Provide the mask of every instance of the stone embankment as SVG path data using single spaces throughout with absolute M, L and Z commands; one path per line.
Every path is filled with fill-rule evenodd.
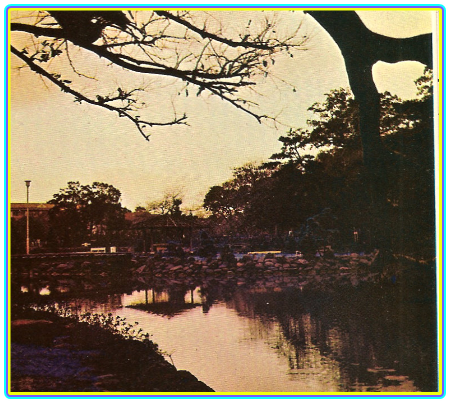
M 263 279 L 269 283 L 279 284 L 279 283 L 304 285 L 309 284 L 325 284 L 330 282 L 356 285 L 361 282 L 375 282 L 380 280 L 382 276 L 379 271 L 375 268 L 378 254 L 374 253 L 366 255 L 353 254 L 328 258 L 313 258 L 308 260 L 299 256 L 278 256 L 270 254 L 264 255 L 245 255 L 238 260 L 232 255 L 217 258 L 201 259 L 190 257 L 186 259 L 180 258 L 158 258 L 152 257 L 145 259 L 135 259 L 134 264 L 136 268 L 132 270 L 135 275 L 142 276 L 151 276 L 157 279 L 173 279 L 177 280 L 190 279 L 227 279 L 245 282 L 252 279 Z
M 68 288 L 82 288 L 87 289 L 92 288 L 90 284 L 105 283 L 124 285 L 137 278 L 151 279 L 155 283 L 168 281 L 189 283 L 213 280 L 239 283 L 260 282 L 267 286 L 276 285 L 300 286 L 309 285 L 351 285 L 356 286 L 362 283 L 376 283 L 382 281 L 394 282 L 400 278 L 403 268 L 398 261 L 389 263 L 381 260 L 378 251 L 370 254 L 361 255 L 356 253 L 323 257 L 315 257 L 307 259 L 301 256 L 265 254 L 250 254 L 237 258 L 232 254 L 212 258 L 184 257 L 168 257 L 141 255 L 136 255 L 124 264 L 105 259 L 58 262 L 43 262 L 16 273 L 20 273 L 20 277 L 42 281 L 49 287 L 66 282 Z M 84 283 L 82 287 L 77 283 Z
M 112 272 L 125 273 L 134 266 L 132 261 L 117 261 L 106 258 L 102 259 L 94 255 L 92 259 L 79 260 L 68 257 L 63 259 L 45 260 L 41 261 L 38 259 L 28 262 L 24 262 L 20 265 L 13 266 L 13 274 L 24 274 L 37 276 L 41 275 L 54 276 L 92 275 L 105 276 Z

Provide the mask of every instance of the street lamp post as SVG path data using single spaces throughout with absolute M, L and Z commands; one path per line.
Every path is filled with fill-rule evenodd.
M 30 251 L 30 247 L 29 230 L 29 189 L 31 181 L 32 180 L 25 180 L 25 182 L 27 189 L 27 201 L 26 220 L 26 254 L 28 255 Z

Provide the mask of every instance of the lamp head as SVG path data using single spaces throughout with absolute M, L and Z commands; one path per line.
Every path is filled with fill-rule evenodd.
M 25 183 L 27 188 L 30 187 L 31 180 L 25 180 Z

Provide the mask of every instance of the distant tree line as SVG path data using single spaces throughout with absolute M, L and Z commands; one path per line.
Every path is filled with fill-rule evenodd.
M 50 222 L 52 231 L 54 235 L 50 243 L 55 243 L 60 247 L 80 246 L 84 243 L 95 241 L 107 242 L 112 233 L 123 228 L 125 224 L 125 215 L 126 209 L 121 206 L 121 192 L 113 186 L 105 183 L 95 182 L 91 185 L 82 185 L 78 182 L 69 182 L 67 187 L 54 194 L 52 199 L 47 202 L 55 206 L 50 212 Z
M 90 185 L 83 185 L 76 181 L 71 181 L 46 203 L 54 205 L 46 215 L 38 217 L 30 216 L 30 240 L 40 239 L 40 248 L 35 246 L 34 251 L 56 251 L 62 248 L 79 248 L 84 244 L 89 244 L 98 242 L 106 244 L 112 242 L 118 232 L 126 227 L 125 214 L 128 210 L 121 206 L 121 192 L 113 186 L 102 182 L 94 182 Z M 26 226 L 26 218 L 24 217 L 19 220 L 12 219 L 11 226 L 11 247 L 12 253 L 24 253 L 24 246 Z
M 38 216 L 30 213 L 30 238 L 33 252 L 53 252 L 63 250 L 85 250 L 91 246 L 134 246 L 140 236 L 133 228 L 133 218 L 127 219 L 126 214 L 131 211 L 121 205 L 121 191 L 110 184 L 100 182 L 84 185 L 77 181 L 69 181 L 66 187 L 60 189 L 47 203 L 54 206 L 47 212 Z M 162 199 L 147 202 L 146 207 L 137 206 L 134 213 L 145 213 L 149 215 L 169 215 L 173 219 L 180 218 L 183 214 L 180 208 L 182 201 L 182 192 L 167 192 Z M 11 253 L 16 254 L 24 253 L 26 236 L 26 216 L 24 215 L 20 218 L 11 218 Z

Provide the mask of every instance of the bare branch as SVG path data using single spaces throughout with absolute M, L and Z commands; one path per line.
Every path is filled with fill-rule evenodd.
M 170 39 L 182 39 L 172 36 L 164 35 L 160 35 L 162 36 L 152 38 L 151 40 L 145 40 L 135 39 L 128 41 L 113 43 L 106 43 L 99 46 L 109 49 L 113 48 L 129 46 L 129 45 L 144 46 L 154 46 L 156 43 L 158 41 Z
M 267 75 L 276 55 L 304 46 L 306 39 L 296 37 L 299 28 L 283 39 L 276 37 L 275 23 L 266 17 L 256 31 L 252 29 L 252 34 L 246 34 L 248 27 L 239 35 L 238 40 L 227 37 L 219 19 L 214 22 L 215 26 L 208 31 L 206 19 L 203 25 L 196 24 L 195 16 L 187 11 L 175 14 L 161 10 L 140 13 L 131 11 L 90 9 L 79 11 L 51 9 L 42 14 L 39 20 L 25 20 L 11 24 L 11 30 L 29 33 L 31 40 L 44 36 L 54 39 L 38 40 L 33 50 L 28 54 L 21 52 L 14 53 L 27 63 L 32 69 L 50 80 L 64 91 L 72 94 L 78 100 L 113 110 L 133 121 L 142 135 L 146 137 L 142 130 L 143 125 L 152 126 L 156 124 L 141 121 L 129 114 L 135 112 L 136 103 L 129 96 L 125 100 L 121 94 L 113 94 L 106 97 L 85 95 L 84 91 L 77 91 L 65 84 L 61 79 L 42 69 L 45 73 L 40 72 L 37 63 L 51 61 L 64 51 L 68 60 L 68 65 L 78 77 L 94 78 L 90 73 L 76 69 L 74 56 L 69 53 L 68 42 L 81 50 L 90 52 L 111 64 L 131 72 L 154 76 L 171 77 L 198 88 L 197 96 L 204 91 L 216 96 L 260 121 L 268 116 L 255 113 L 253 109 L 258 103 L 239 95 L 239 89 L 251 89 L 250 95 L 258 95 L 253 89 L 257 82 L 254 77 Z M 169 124 L 184 123 L 185 116 L 168 123 Z M 113 104 L 120 101 L 125 102 L 119 107 Z M 210 12 L 210 18 L 217 18 Z
M 70 65 L 72 69 L 78 76 L 88 78 L 88 79 L 97 80 L 95 77 L 92 77 L 82 73 L 78 71 L 78 70 L 74 65 L 72 59 L 70 55 L 69 47 L 67 41 L 65 41 L 66 47 L 66 55 Z
M 11 45 L 11 52 L 25 62 L 29 66 L 31 70 L 35 72 L 41 76 L 46 78 L 61 89 L 61 90 L 74 96 L 77 102 L 85 102 L 92 105 L 98 106 L 111 111 L 118 113 L 119 116 L 128 118 L 136 127 L 142 136 L 143 136 L 148 142 L 150 135 L 145 133 L 144 129 L 147 127 L 160 126 L 165 126 L 179 124 L 186 124 L 187 115 L 184 115 L 180 118 L 176 118 L 169 122 L 152 122 L 140 119 L 140 116 L 134 116 L 127 112 L 127 108 L 123 108 L 112 106 L 107 102 L 120 99 L 120 97 L 108 99 L 103 98 L 98 96 L 96 100 L 91 99 L 70 87 L 55 75 L 48 72 L 41 67 L 35 64 L 31 58 L 27 57 L 24 53 L 20 52 Z
M 245 47 L 264 50 L 272 50 L 276 47 L 274 45 L 270 45 L 261 41 L 260 43 L 250 42 L 245 40 L 239 41 L 235 41 L 225 38 L 219 36 L 208 32 L 204 29 L 201 29 L 193 25 L 187 21 L 166 11 L 155 11 L 155 13 L 159 15 L 167 18 L 180 24 L 184 26 L 190 30 L 198 34 L 204 39 L 208 38 L 215 41 L 220 42 L 232 47 Z
M 136 72 L 172 76 L 195 85 L 202 89 L 206 89 L 213 94 L 230 103 L 239 109 L 256 118 L 260 123 L 262 118 L 268 117 L 264 115 L 258 115 L 252 112 L 241 104 L 238 100 L 233 99 L 226 95 L 233 92 L 233 87 L 238 87 L 243 86 L 254 85 L 254 82 L 241 82 L 209 81 L 201 80 L 201 78 L 220 78 L 220 75 L 206 74 L 200 75 L 201 77 L 197 78 L 198 71 L 182 71 L 165 67 L 165 70 L 161 69 L 143 67 L 134 65 L 122 59 L 132 60 L 138 62 L 131 58 L 120 55 L 113 54 L 102 49 L 95 45 L 85 46 L 85 48 L 99 49 L 93 52 L 104 57 L 117 65 Z M 230 77 L 223 73 L 222 77 L 226 78 Z

